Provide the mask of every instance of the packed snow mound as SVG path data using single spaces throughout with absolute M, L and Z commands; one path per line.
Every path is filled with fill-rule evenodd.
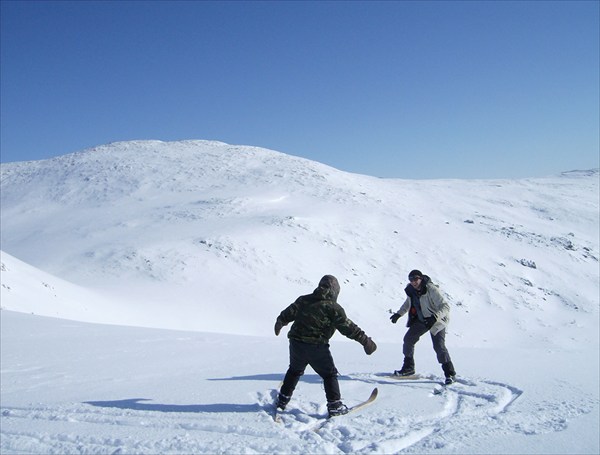
M 518 326 L 522 335 L 510 341 L 517 344 L 538 336 L 567 345 L 572 340 L 597 340 L 599 242 L 598 171 L 576 171 L 539 179 L 507 180 L 412 180 L 384 179 L 347 173 L 312 161 L 261 148 L 231 145 L 212 141 L 139 141 L 115 143 L 44 161 L 2 164 L 2 249 L 30 265 L 113 300 L 124 301 L 136 316 L 123 316 L 122 323 L 251 335 L 270 333 L 275 316 L 299 295 L 311 292 L 322 275 L 334 274 L 342 285 L 340 300 L 350 317 L 370 333 L 377 333 L 380 339 L 397 340 L 399 328 L 388 323 L 389 311 L 398 309 L 405 297 L 406 274 L 414 267 L 423 270 L 439 285 L 453 307 L 449 336 L 458 344 L 505 343 L 505 327 Z M 474 320 L 494 321 L 494 325 L 472 324 Z M 68 308 L 62 308 L 61 317 L 72 317 Z M 114 311 L 113 318 L 128 312 Z

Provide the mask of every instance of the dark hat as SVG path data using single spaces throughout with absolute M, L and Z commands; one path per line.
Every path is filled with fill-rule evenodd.
M 422 275 L 421 271 L 415 269 L 410 272 L 408 276 L 409 280 L 413 279 L 414 278 L 420 277 L 421 278 L 423 277 L 423 273 Z

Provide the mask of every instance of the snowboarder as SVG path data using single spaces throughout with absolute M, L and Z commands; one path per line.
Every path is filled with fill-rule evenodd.
M 445 384 L 452 384 L 455 380 L 456 373 L 445 343 L 446 328 L 448 324 L 450 308 L 437 286 L 433 284 L 430 277 L 422 274 L 419 270 L 412 270 L 409 274 L 409 283 L 405 289 L 407 297 L 402 306 L 389 318 L 394 325 L 403 314 L 409 313 L 407 324 L 408 329 L 403 340 L 403 348 L 404 362 L 402 368 L 393 373 L 397 376 L 410 376 L 415 374 L 414 351 L 415 345 L 422 335 L 429 331 L 432 339 L 433 345 L 438 361 L 441 365 L 445 376 Z
M 348 413 L 348 407 L 343 404 L 337 377 L 338 373 L 329 346 L 329 340 L 337 330 L 346 337 L 358 341 L 363 347 L 366 354 L 370 355 L 378 348 L 369 336 L 346 316 L 344 309 L 336 302 L 341 288 L 337 279 L 331 275 L 325 275 L 320 281 L 317 288 L 310 294 L 298 297 L 296 301 L 283 310 L 277 318 L 274 329 L 277 336 L 283 327 L 293 321 L 288 335 L 289 341 L 290 363 L 277 398 L 277 408 L 283 410 L 288 403 L 300 378 L 304 373 L 306 366 L 310 365 L 319 376 L 323 379 L 329 416 L 331 417 Z

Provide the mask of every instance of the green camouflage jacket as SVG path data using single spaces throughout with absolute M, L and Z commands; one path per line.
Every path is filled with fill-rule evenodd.
M 293 324 L 288 334 L 288 338 L 314 344 L 327 344 L 337 329 L 343 335 L 353 340 L 358 341 L 366 337 L 365 332 L 346 316 L 344 309 L 337 302 L 337 297 L 339 293 L 339 285 L 334 276 L 326 275 L 312 294 L 301 296 L 293 303 L 281 312 L 277 319 L 282 325 Z

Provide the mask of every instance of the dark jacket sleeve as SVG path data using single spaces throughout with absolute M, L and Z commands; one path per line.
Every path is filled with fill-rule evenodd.
M 346 316 L 345 312 L 341 306 L 337 303 L 333 305 L 334 315 L 333 322 L 336 329 L 343 335 L 350 339 L 358 341 L 362 340 L 365 336 L 364 331 Z
M 283 310 L 280 314 L 277 319 L 280 322 L 284 325 L 286 325 L 295 320 L 298 312 L 299 303 L 297 299 L 296 301 Z

